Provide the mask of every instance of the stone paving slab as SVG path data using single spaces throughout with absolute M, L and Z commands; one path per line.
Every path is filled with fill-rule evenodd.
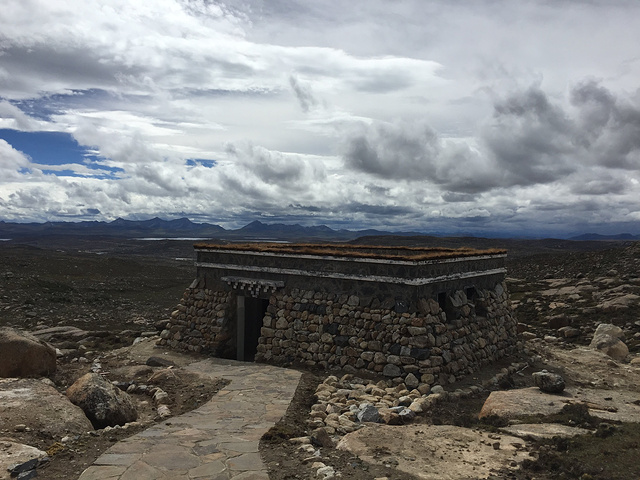
M 300 372 L 267 365 L 211 358 L 186 366 L 188 370 L 215 378 L 225 378 L 231 382 L 202 407 L 182 415 L 170 418 L 114 445 L 81 474 L 79 480 L 152 480 L 195 479 L 236 480 L 268 480 L 267 470 L 261 459 L 258 449 L 259 440 L 285 413 L 293 397 L 301 376 Z

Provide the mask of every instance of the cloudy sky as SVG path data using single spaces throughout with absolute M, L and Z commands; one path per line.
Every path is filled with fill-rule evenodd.
M 640 3 L 636 0 L 461 0 L 454 2 L 443 0 L 151 0 L 3 0 L 0 12 L 0 220 L 15 221 L 146 219 L 187 217 L 235 228 L 254 220 L 350 228 L 369 228 L 458 233 L 497 233 L 562 236 L 589 231 L 604 233 L 640 232 Z

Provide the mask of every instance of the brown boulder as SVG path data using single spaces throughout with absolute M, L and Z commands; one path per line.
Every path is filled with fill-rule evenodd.
M 624 360 L 629 353 L 628 346 L 624 343 L 625 336 L 622 329 L 612 324 L 599 324 L 595 332 L 593 338 L 589 346 L 596 349 L 617 360 Z
M 10 327 L 0 327 L 0 377 L 25 377 L 44 376 L 55 372 L 56 368 L 56 352 L 54 348 L 45 342 L 38 339 L 32 335 L 26 332 L 22 332 Z
M 53 386 L 49 385 L 38 379 L 26 379 L 9 378 L 0 380 L 0 424 L 2 429 L 13 429 L 14 425 L 22 424 L 48 437 L 58 439 L 66 435 L 76 435 L 92 430 L 91 424 L 81 409 L 70 402 L 68 398 L 57 391 Z
M 108 426 L 122 425 L 137 420 L 137 411 L 129 395 L 119 389 L 96 373 L 87 373 L 68 388 L 66 394 L 72 403 L 80 407 L 96 429 L 104 428 Z

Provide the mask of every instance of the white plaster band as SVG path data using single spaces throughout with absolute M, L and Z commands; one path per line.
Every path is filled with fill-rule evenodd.
M 435 277 L 426 277 L 410 279 L 395 277 L 368 275 L 360 275 L 346 274 L 335 272 L 325 272 L 283 268 L 211 263 L 205 262 L 195 262 L 196 267 L 264 273 L 337 279 L 376 282 L 408 285 L 413 286 L 419 286 L 448 281 L 464 279 L 490 275 L 505 274 L 507 270 L 503 267 L 489 270 L 465 272 L 454 273 Z

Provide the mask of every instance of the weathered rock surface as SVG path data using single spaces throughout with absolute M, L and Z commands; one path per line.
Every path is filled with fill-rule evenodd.
M 151 367 L 144 365 L 132 365 L 128 366 L 124 366 L 116 368 L 111 370 L 111 373 L 115 376 L 119 376 L 132 379 L 147 378 L 148 376 L 153 374 L 153 370 Z
M 516 436 L 525 439 L 541 440 L 555 437 L 568 438 L 580 435 L 591 433 L 590 430 L 558 424 L 548 423 L 541 424 L 522 424 L 512 425 L 499 429 L 510 435 Z
M 536 387 L 492 392 L 485 402 L 479 415 L 480 418 L 492 415 L 510 419 L 522 416 L 535 415 L 548 415 L 560 413 L 564 406 L 573 403 L 584 403 L 589 409 L 589 413 L 593 416 L 604 419 L 631 422 L 640 422 L 640 406 L 636 405 L 637 397 L 633 392 L 589 389 L 579 390 L 571 388 L 566 389 L 562 394 L 550 394 L 542 392 Z
M 146 364 L 147 366 L 158 367 L 166 367 L 175 366 L 176 364 L 171 360 L 164 358 L 156 356 L 152 356 L 147 359 Z
M 598 388 L 635 391 L 640 393 L 640 371 L 632 366 L 621 363 L 617 363 L 610 357 L 600 351 L 585 347 L 577 347 L 570 350 L 549 347 L 540 343 L 536 345 L 536 348 L 546 360 L 550 364 L 562 369 L 564 377 L 571 380 L 575 383 L 585 385 L 591 388 Z
M 129 395 L 123 392 L 99 375 L 95 373 L 87 373 L 68 388 L 66 393 L 68 398 L 82 409 L 93 425 L 97 429 L 109 426 L 120 425 L 137 420 L 137 411 Z
M 336 448 L 348 451 L 373 464 L 397 464 L 398 469 L 421 479 L 436 480 L 453 480 L 488 477 L 493 469 L 515 468 L 518 463 L 529 457 L 528 453 L 523 449 L 525 442 L 519 438 L 506 435 L 496 435 L 448 425 L 413 425 L 400 428 L 383 425 L 369 424 L 367 426 L 342 438 Z
M 26 332 L 22 332 L 10 327 L 0 327 L 0 377 L 31 377 L 48 375 L 56 371 L 56 352 L 54 348 L 30 334 Z
M 147 380 L 149 384 L 158 385 L 165 385 L 169 383 L 174 382 L 179 379 L 182 372 L 179 368 L 166 368 L 157 371 L 151 374 Z
M 9 469 L 17 465 L 21 465 L 34 460 L 34 467 L 38 464 L 40 460 L 45 458 L 48 455 L 43 451 L 31 446 L 15 442 L 9 439 L 0 438 L 0 480 L 7 480 L 18 477 L 18 473 L 12 476 Z M 24 465 L 26 467 L 31 465 Z
M 628 348 L 624 342 L 624 333 L 621 328 L 611 324 L 600 324 L 595 331 L 594 336 L 590 344 L 591 347 L 601 351 L 611 357 L 618 360 L 623 360 L 629 353 Z
M 565 381 L 560 375 L 549 372 L 546 370 L 541 370 L 543 371 L 533 373 L 532 376 L 536 385 L 541 391 L 549 393 L 560 393 L 564 390 L 565 386 Z
M 22 424 L 45 435 L 58 439 L 70 434 L 80 434 L 92 430 L 91 424 L 81 409 L 74 405 L 54 388 L 36 379 L 19 379 L 0 379 L 0 417 L 2 421 L 2 428 L 9 428 L 13 429 L 15 425 Z M 11 419 L 12 425 L 7 425 L 5 419 Z

